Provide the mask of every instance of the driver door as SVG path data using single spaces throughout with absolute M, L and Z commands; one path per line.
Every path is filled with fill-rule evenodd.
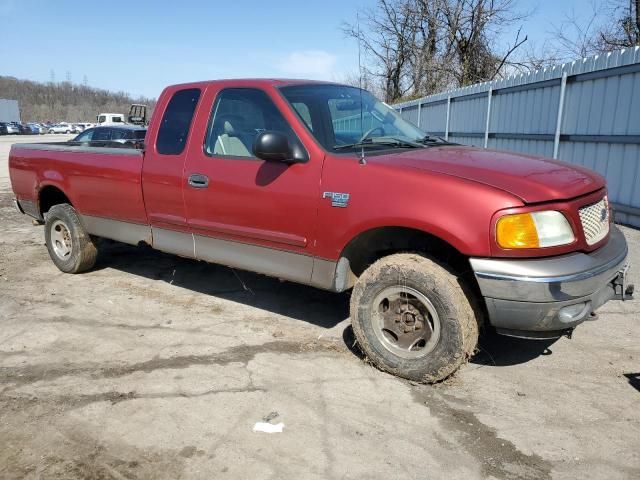
M 197 122 L 199 130 L 193 134 L 205 142 L 191 142 L 185 166 L 183 190 L 188 223 L 194 236 L 196 257 L 203 260 L 224 264 L 299 282 L 310 283 L 313 264 L 312 251 L 320 184 L 322 157 L 309 158 L 306 163 L 287 164 L 279 162 L 269 162 L 256 158 L 252 151 L 253 141 L 258 133 L 265 130 L 281 131 L 288 136 L 290 144 L 297 142 L 304 147 L 283 113 L 284 100 L 270 96 L 266 91 L 259 88 L 236 88 L 220 89 L 212 85 L 207 91 L 206 104 L 212 105 L 211 111 L 200 110 Z

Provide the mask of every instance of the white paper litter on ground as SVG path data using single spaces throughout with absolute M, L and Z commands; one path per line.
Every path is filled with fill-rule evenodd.
M 257 422 L 253 428 L 253 432 L 276 433 L 283 433 L 284 423 L 281 422 L 277 424 L 273 424 L 265 422 Z

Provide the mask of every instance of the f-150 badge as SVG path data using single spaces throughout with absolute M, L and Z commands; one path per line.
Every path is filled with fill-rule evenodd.
M 350 194 L 346 193 L 336 192 L 323 192 L 323 199 L 331 198 L 332 203 L 332 207 L 338 207 L 343 208 L 347 207 L 349 202 Z

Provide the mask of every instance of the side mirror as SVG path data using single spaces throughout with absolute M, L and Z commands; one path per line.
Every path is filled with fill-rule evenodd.
M 253 145 L 253 152 L 256 157 L 268 161 L 290 163 L 299 163 L 306 162 L 308 158 L 303 149 L 297 146 L 291 146 L 288 137 L 284 133 L 277 131 L 263 131 L 256 136 Z

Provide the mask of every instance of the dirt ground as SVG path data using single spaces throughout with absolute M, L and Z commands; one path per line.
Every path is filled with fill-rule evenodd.
M 509 479 L 640 478 L 640 301 L 612 302 L 602 307 L 599 320 L 578 327 L 572 338 L 550 342 L 525 341 L 492 336 L 483 339 L 480 353 L 453 379 L 435 387 L 415 385 L 380 372 L 363 362 L 350 348 L 353 341 L 348 319 L 348 295 L 332 294 L 248 273 L 114 243 L 102 244 L 96 269 L 78 276 L 61 274 L 47 257 L 42 230 L 13 209 L 6 162 L 10 143 L 23 139 L 0 137 L 0 464 L 0 478 L 177 479 L 181 478 L 306 479 Z M 632 280 L 640 285 L 640 231 L 623 228 L 632 249 Z M 285 426 L 282 434 L 253 433 L 252 427 L 273 411 Z

